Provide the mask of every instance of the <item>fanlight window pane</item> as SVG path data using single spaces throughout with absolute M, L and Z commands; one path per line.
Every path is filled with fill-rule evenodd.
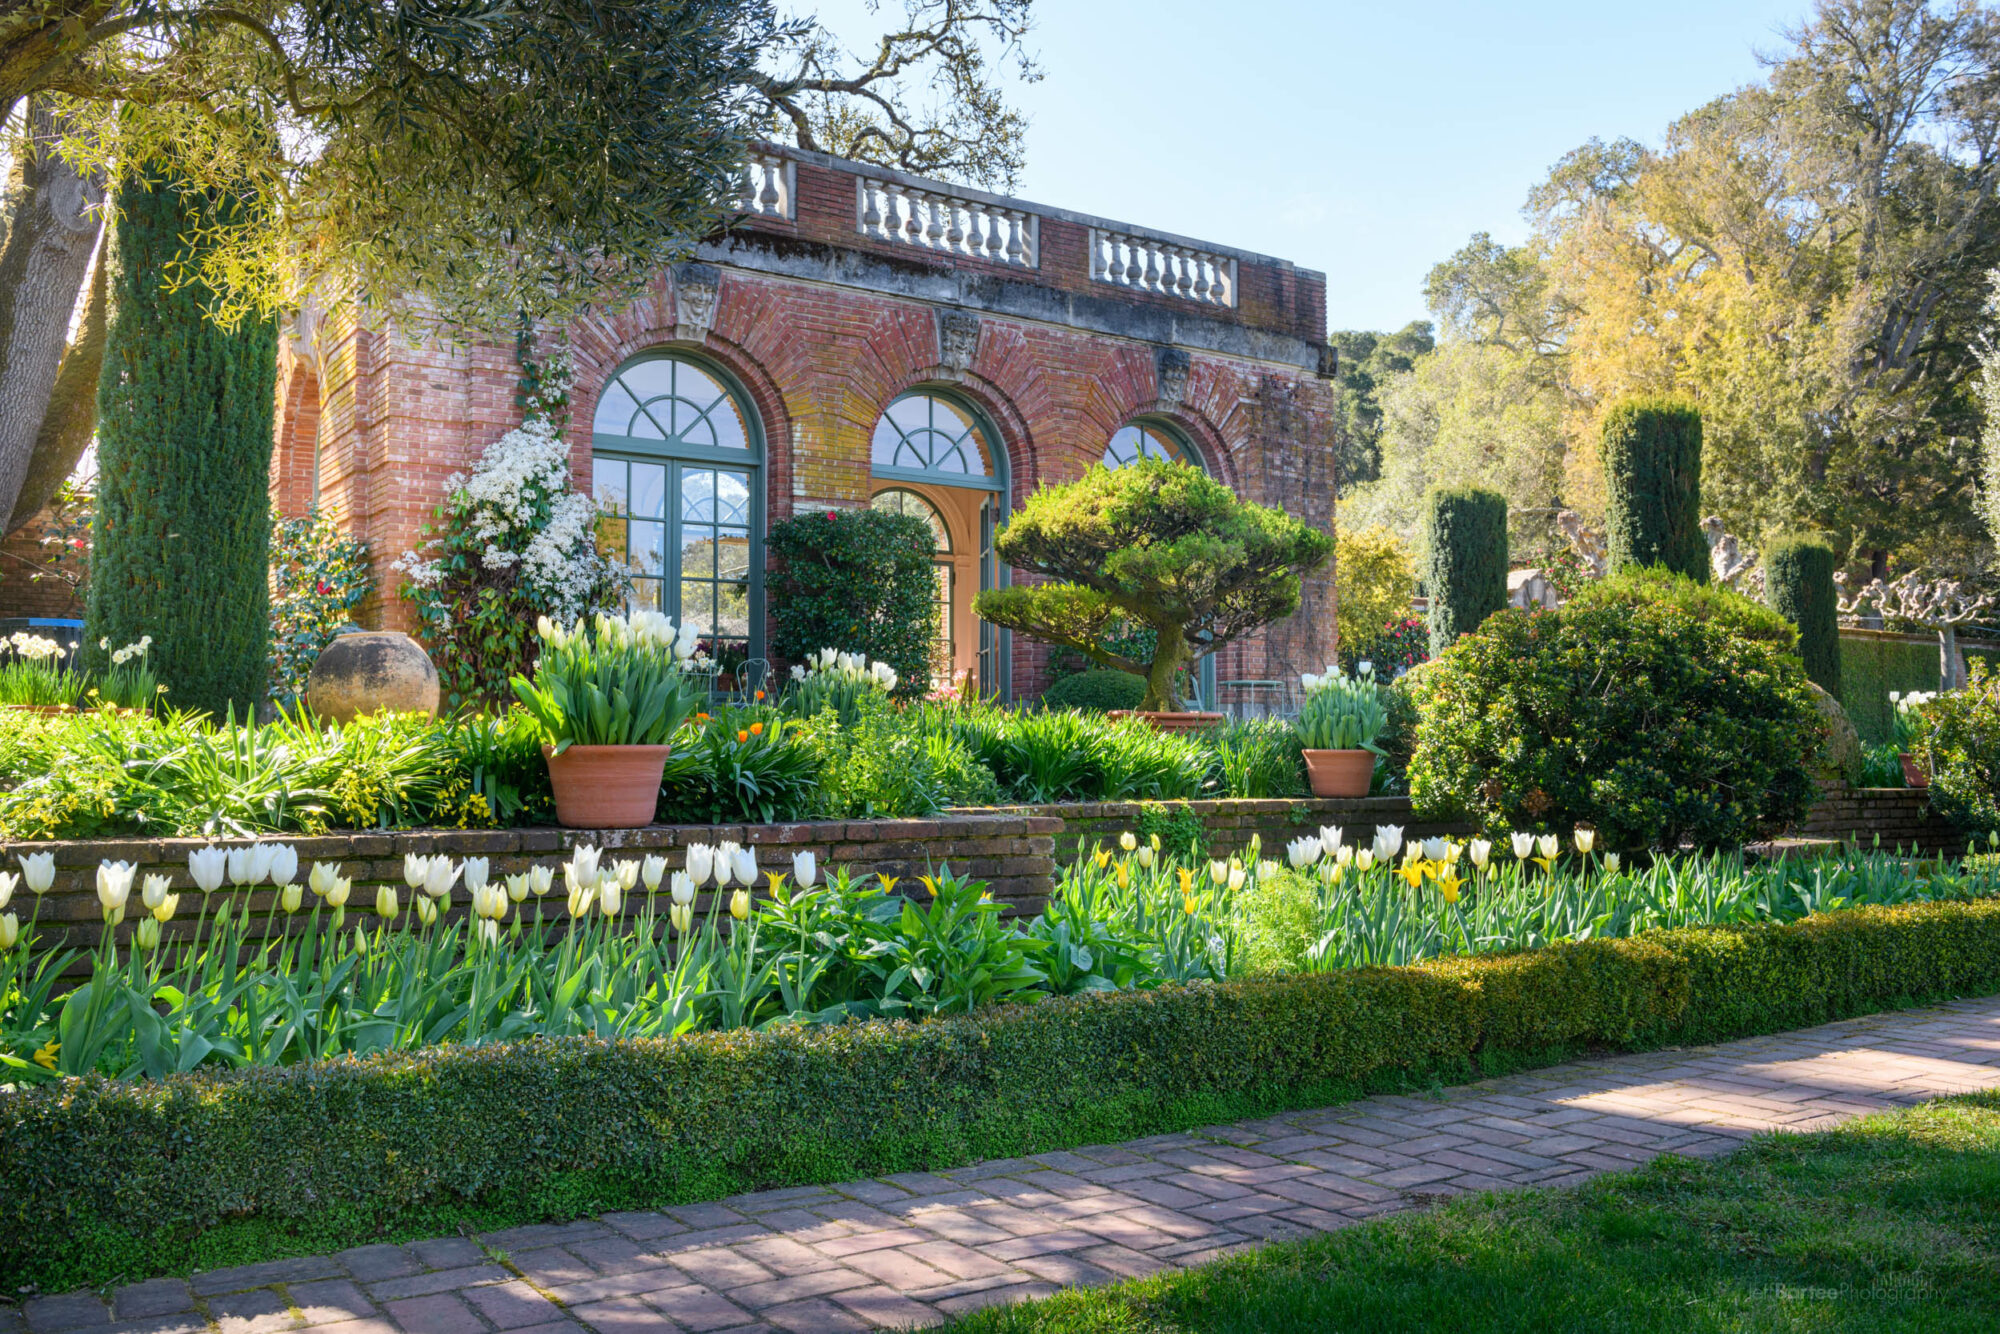
M 952 549 L 948 528 L 938 510 L 920 494 L 906 489 L 894 488 L 877 493 L 871 500 L 872 508 L 922 519 L 931 529 L 939 554 L 949 553 Z
M 871 460 L 876 466 L 960 476 L 992 476 L 991 468 L 980 442 L 978 429 L 971 415 L 951 402 L 928 394 L 915 394 L 894 402 L 879 420 L 871 442 Z
M 592 428 L 599 434 L 731 450 L 748 450 L 748 428 L 733 397 L 719 381 L 691 363 L 674 358 L 652 358 L 632 364 L 618 373 L 601 393 Z
M 1102 458 L 1104 467 L 1115 469 L 1132 464 L 1143 458 L 1171 461 L 1188 461 L 1179 443 L 1163 432 L 1135 424 L 1127 424 L 1113 435 Z

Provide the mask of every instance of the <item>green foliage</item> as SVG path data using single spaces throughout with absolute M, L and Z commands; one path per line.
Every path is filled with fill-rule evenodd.
M 1336 354 L 1337 413 L 1341 428 L 1338 446 L 1338 483 L 1344 494 L 1350 487 L 1375 480 L 1382 472 L 1383 389 L 1395 378 L 1408 372 L 1436 348 L 1433 328 L 1428 321 L 1415 321 L 1396 332 L 1387 334 L 1368 331 L 1336 331 L 1328 336 Z
M 1799 651 L 1809 678 L 1837 699 L 1842 695 L 1841 658 L 1834 553 L 1824 541 L 1807 537 L 1787 537 L 1769 543 L 1763 554 L 1767 588 L 1771 607 L 1799 627 Z
M 1336 534 L 1337 628 L 1341 650 L 1368 644 L 1379 637 L 1385 628 L 1410 616 L 1416 587 L 1415 567 L 1402 540 L 1388 528 L 1378 526 L 1357 532 L 1342 527 Z
M 672 624 L 655 614 L 637 613 L 629 619 L 601 615 L 566 629 L 544 619 L 536 632 L 541 643 L 532 681 L 517 676 L 512 683 L 516 696 L 541 730 L 543 741 L 560 754 L 573 745 L 664 745 L 695 708 L 701 689 L 684 669 L 693 634 L 677 634 Z
M 870 818 L 931 815 L 950 806 L 996 805 L 1002 793 L 991 771 L 981 764 L 942 712 L 922 708 L 896 709 L 881 699 L 878 692 L 874 699 L 864 699 L 853 723 L 839 726 L 831 713 L 822 715 L 815 739 L 820 758 L 821 790 L 820 808 L 827 818 Z
M 1939 652 L 1935 642 L 1911 642 L 1890 638 L 1843 634 L 1839 642 L 1842 659 L 1842 704 L 1865 741 L 1878 743 L 1890 740 L 1894 720 L 1889 695 L 1936 691 L 1940 687 Z M 2000 656 L 1989 650 L 1966 649 L 1968 668 L 1974 660 L 1984 660 L 1990 668 L 2000 665 Z
M 1351 678 L 1336 668 L 1321 676 L 1309 674 L 1302 678 L 1306 690 L 1297 725 L 1302 745 L 1307 749 L 1375 750 L 1375 740 L 1389 721 L 1372 668 Z
M 195 193 L 176 177 L 148 171 L 121 184 L 108 254 L 112 310 L 98 396 L 98 485 L 86 618 L 86 660 L 100 662 L 87 648 L 106 638 L 115 646 L 153 637 L 152 667 L 177 707 L 247 714 L 264 698 L 270 626 L 268 479 L 273 437 L 277 339 L 274 321 L 249 316 L 227 331 L 208 317 L 213 291 L 199 280 L 176 285 L 180 264 L 200 265 L 205 243 L 183 245 L 203 215 L 223 226 L 264 215 L 257 204 L 233 193 Z
M 809 719 L 831 709 L 841 726 L 853 726 L 864 709 L 896 690 L 900 680 L 892 667 L 882 661 L 868 662 L 863 656 L 826 648 L 809 655 L 806 662 L 793 666 L 791 678 L 780 697 L 780 704 L 791 718 Z
M 1463 635 L 1475 631 L 1488 616 L 1506 606 L 1508 561 L 1507 502 L 1500 494 L 1474 487 L 1434 488 L 1426 495 L 1424 526 L 1424 586 L 1429 599 L 1430 654 L 1435 657 Z
M 826 804 L 822 788 L 826 781 L 822 759 L 810 741 L 806 724 L 787 721 L 770 708 L 724 709 L 713 718 L 703 715 L 676 733 L 663 778 L 663 793 L 656 819 L 665 823 L 706 824 L 773 823 L 815 818 Z
M 996 553 L 1007 563 L 1051 582 L 981 592 L 975 605 L 982 619 L 1077 651 L 1105 668 L 1142 673 L 1148 678 L 1142 710 L 1173 708 L 1176 678 L 1199 652 L 1211 652 L 1298 609 L 1302 577 L 1324 566 L 1333 554 L 1333 538 L 1277 509 L 1241 501 L 1225 486 L 1189 463 L 1146 460 L 1122 469 L 1092 468 L 1076 483 L 1038 488 L 995 540 Z M 1149 663 L 1121 657 L 1103 648 L 1104 634 L 1122 619 L 1154 629 L 1157 648 Z
M 1583 609 L 1611 607 L 1668 606 L 1696 621 L 1714 624 L 1726 632 L 1770 646 L 1775 651 L 1790 654 L 1797 649 L 1798 629 L 1786 616 L 1739 593 L 1659 567 L 1621 569 L 1603 579 L 1590 581 L 1571 598 L 1571 605 Z
M 718 1198 L 737 1191 L 823 1182 L 1099 1143 L 1327 1102 L 1368 1087 L 1406 1087 L 1600 1046 L 1682 1045 L 1817 1023 L 1925 996 L 1985 994 L 2000 985 L 2000 901 L 1841 911 L 1793 924 L 1687 930 L 1426 965 L 1085 994 L 931 1020 L 745 1030 L 640 1042 L 581 1036 L 446 1047 L 230 1075 L 174 1075 L 140 1084 L 89 1076 L 0 1098 L 0 1269 L 47 1291 L 185 1269 L 231 1243 L 260 1256 L 334 1249 L 364 1237 L 474 1218 L 492 1226 Z M 632 1116 L 633 1108 L 673 1108 L 672 1117 Z
M 1281 798 L 1302 795 L 1306 790 L 1300 731 L 1283 718 L 1236 719 L 1199 733 L 1199 738 L 1215 755 L 1209 787 L 1214 794 L 1253 799 Z
M 270 638 L 269 685 L 274 698 L 291 699 L 303 696 L 310 669 L 326 644 L 366 598 L 373 587 L 366 542 L 342 535 L 328 516 L 315 507 L 299 518 L 273 517 L 270 556 Z
M 772 527 L 766 545 L 776 562 L 769 581 L 774 653 L 796 663 L 829 648 L 887 662 L 896 671 L 902 697 L 919 698 L 928 692 L 938 634 L 935 538 L 928 524 L 915 516 L 865 508 L 806 512 Z
M 1906 740 L 1898 738 L 1898 749 L 1912 752 L 1931 774 L 1931 805 L 1964 830 L 1983 833 L 2000 831 L 2000 676 L 1990 672 L 1985 661 L 1976 661 L 1968 665 L 1968 684 L 1960 690 L 1938 693 L 1916 703 L 1905 700 L 1899 714 L 1910 734 Z
M 1822 728 L 1797 659 L 1740 632 L 1723 616 L 1702 620 L 1671 601 L 1606 601 L 1498 616 L 1422 670 L 1415 690 L 1420 712 L 1409 786 L 1420 813 L 1465 812 L 1492 833 L 1591 825 L 1607 848 L 1728 847 L 1781 827 L 1804 814 L 1815 792 L 1810 771 Z
M 1145 677 L 1129 672 L 1098 668 L 1064 677 L 1054 682 L 1042 693 L 1041 703 L 1047 709 L 1075 709 L 1092 712 L 1136 709 L 1144 698 L 1146 684 Z
M 1638 398 L 1624 401 L 1610 408 L 1603 421 L 1600 451 L 1607 493 L 1606 544 L 1610 568 L 1659 565 L 1704 583 L 1709 577 L 1709 555 L 1701 529 L 1702 419 L 1694 405 L 1678 399 Z
M 1157 730 L 1138 720 L 1109 721 L 1098 715 L 1073 712 L 1010 713 L 994 710 L 944 712 L 937 716 L 997 778 L 1005 795 L 1012 801 L 1034 803 L 1088 800 L 1169 800 L 1201 796 L 1210 761 L 1199 740 Z

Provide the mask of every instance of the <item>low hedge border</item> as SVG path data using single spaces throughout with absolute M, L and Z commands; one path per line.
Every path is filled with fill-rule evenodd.
M 401 1237 L 718 1198 L 739 1191 L 844 1179 L 1099 1143 L 1340 1100 L 1371 1089 L 1459 1080 L 1605 1048 L 1640 1049 L 1776 1031 L 1925 999 L 2000 991 L 2000 900 L 1841 911 L 1792 924 L 1701 928 L 1419 965 L 1093 995 L 935 1020 L 697 1035 L 658 1041 L 549 1040 L 180 1077 L 143 1085 L 91 1077 L 0 1095 L 0 1283 L 51 1290 Z

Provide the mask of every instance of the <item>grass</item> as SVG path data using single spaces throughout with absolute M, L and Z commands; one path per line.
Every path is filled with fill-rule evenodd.
M 1580 1187 L 1462 1197 L 1428 1212 L 1382 1218 L 1332 1235 L 1262 1248 L 1201 1268 L 977 1313 L 950 1327 L 961 1334 L 1266 1334 L 1277 1331 L 1635 1331 L 1990 1331 L 2000 1328 L 2000 1093 L 1990 1092 L 1862 1119 L 1821 1135 L 1764 1137 L 1720 1162 L 1662 1158 L 1637 1171 L 1594 1179 Z

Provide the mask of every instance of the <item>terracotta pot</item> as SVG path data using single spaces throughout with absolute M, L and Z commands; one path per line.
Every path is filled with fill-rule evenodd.
M 559 823 L 565 827 L 594 829 L 643 827 L 652 823 L 659 796 L 665 763 L 671 748 L 666 745 L 572 745 L 559 756 L 546 744 L 543 748 L 551 779 Z
M 3 706 L 10 710 L 46 715 L 60 715 L 69 714 L 75 711 L 72 705 L 31 705 L 12 704 Z
M 1302 749 L 1313 795 L 1324 797 L 1366 797 L 1370 790 L 1376 757 L 1373 752 L 1362 749 Z
M 1913 789 L 1927 788 L 1930 783 L 1930 775 L 1923 770 L 1916 756 L 1906 752 L 1899 752 L 1898 757 L 1904 776 L 1907 787 Z
M 1225 719 L 1225 714 L 1209 712 L 1164 712 L 1129 710 L 1110 710 L 1105 716 L 1115 721 L 1130 718 L 1142 720 L 1155 729 L 1165 732 L 1181 732 L 1206 729 L 1221 724 Z

